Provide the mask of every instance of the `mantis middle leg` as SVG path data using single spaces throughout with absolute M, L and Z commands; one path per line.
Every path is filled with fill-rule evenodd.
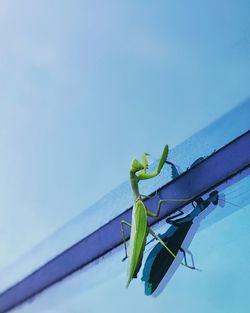
M 132 225 L 131 224 L 124 220 L 121 221 L 122 233 L 122 237 L 124 245 L 125 251 L 125 256 L 122 261 L 125 261 L 127 258 L 128 257 L 127 252 L 127 248 L 125 236 L 124 229 L 124 225 L 126 225 L 130 227 L 131 229 Z
M 166 202 L 184 202 L 192 200 L 194 198 L 188 198 L 184 199 L 164 199 L 160 200 L 158 204 L 156 213 L 153 212 L 147 209 L 147 212 L 148 216 L 154 217 L 158 217 L 160 213 L 160 209 L 162 204 Z
M 155 195 L 149 196 L 141 194 L 140 195 L 144 198 L 142 199 L 143 201 L 147 199 L 152 199 L 158 196 L 158 191 L 157 191 L 153 194 Z

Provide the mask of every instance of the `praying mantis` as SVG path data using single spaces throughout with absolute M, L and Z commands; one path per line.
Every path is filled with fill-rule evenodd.
M 143 202 L 142 196 L 139 192 L 139 181 L 153 178 L 157 176 L 161 171 L 167 158 L 169 149 L 167 144 L 165 145 L 159 162 L 156 171 L 147 174 L 148 164 L 148 154 L 144 153 L 142 156 L 142 163 L 135 159 L 132 161 L 130 169 L 130 181 L 133 193 L 134 201 L 132 212 L 132 222 L 131 224 L 124 220 L 121 220 L 122 234 L 125 250 L 125 257 L 123 261 L 128 258 L 128 274 L 126 287 L 128 287 L 132 279 L 136 278 L 142 263 L 143 254 L 145 249 L 147 236 L 150 234 L 162 244 L 162 245 L 170 254 L 174 258 L 182 265 L 189 268 L 191 268 L 182 262 L 167 246 L 158 235 L 156 235 L 152 229 L 148 226 L 148 222 L 147 220 L 148 216 L 153 217 L 159 216 L 161 206 L 164 202 L 175 201 L 187 201 L 191 199 L 183 199 L 179 200 L 173 199 L 163 199 L 159 201 L 156 213 L 153 212 L 146 208 Z M 131 228 L 130 237 L 129 253 L 127 253 L 127 249 L 124 228 L 125 224 Z

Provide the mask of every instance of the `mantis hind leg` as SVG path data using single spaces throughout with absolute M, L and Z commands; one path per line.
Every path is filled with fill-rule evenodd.
M 191 269 L 195 269 L 194 268 L 189 266 L 190 265 L 185 264 L 186 262 L 186 260 L 184 264 L 172 251 L 171 251 L 159 236 L 154 233 L 152 229 L 148 227 L 147 230 L 149 234 L 150 234 L 158 240 L 162 245 L 170 254 L 179 264 Z
M 185 265 L 186 264 L 187 266 L 187 262 L 186 253 L 184 249 L 180 247 L 179 250 L 183 253 Z
M 187 251 L 188 255 L 189 254 L 191 258 L 192 265 L 188 265 L 187 262 L 186 251 L 182 248 L 180 246 L 180 251 L 183 253 L 184 257 L 185 264 L 190 268 L 192 269 L 196 269 L 194 262 L 193 256 L 191 252 Z
M 127 250 L 126 239 L 125 240 L 124 225 L 125 225 L 129 226 L 131 229 L 132 225 L 131 224 L 124 220 L 122 220 L 121 223 L 122 233 L 122 237 L 124 245 L 125 251 L 125 257 L 121 260 L 124 261 L 128 258 Z

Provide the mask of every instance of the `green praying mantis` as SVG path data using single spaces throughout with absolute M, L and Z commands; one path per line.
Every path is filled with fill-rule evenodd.
M 126 287 L 128 287 L 132 279 L 136 278 L 142 263 L 143 254 L 145 249 L 147 236 L 150 234 L 161 243 L 166 250 L 182 265 L 189 268 L 191 268 L 185 264 L 174 254 L 154 231 L 148 226 L 148 222 L 147 220 L 148 216 L 153 217 L 159 216 L 161 206 L 164 202 L 177 201 L 187 201 L 192 199 L 163 199 L 159 201 L 156 213 L 153 212 L 146 208 L 143 202 L 142 196 L 139 192 L 139 181 L 153 178 L 157 176 L 161 171 L 167 158 L 169 149 L 167 144 L 164 149 L 156 170 L 151 173 L 147 173 L 148 165 L 148 154 L 144 153 L 142 157 L 142 163 L 135 159 L 132 161 L 130 169 L 130 181 L 133 192 L 134 202 L 132 213 L 132 222 L 131 224 L 124 220 L 121 221 L 122 230 L 122 234 L 125 250 L 125 256 L 124 260 L 128 257 L 128 274 Z M 124 228 L 124 224 L 131 228 L 130 236 L 129 253 L 127 253 L 127 249 Z

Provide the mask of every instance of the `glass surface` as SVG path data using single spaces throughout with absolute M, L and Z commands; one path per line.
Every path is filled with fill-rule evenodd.
M 132 206 L 132 195 L 129 181 L 126 181 L 80 214 L 37 245 L 28 253 L 9 266 L 0 270 L 0 292 L 11 286 L 24 277 L 35 270 L 60 253 L 76 243 L 128 208 Z M 169 159 L 178 165 L 180 172 L 184 171 L 197 159 L 209 155 L 215 150 L 221 147 L 249 129 L 250 101 L 247 101 L 236 107 L 236 108 L 171 150 Z M 149 194 L 166 183 L 171 179 L 171 174 L 170 167 L 165 166 L 159 176 L 149 181 L 141 183 L 141 193 L 145 194 Z M 155 167 L 156 162 L 152 162 L 150 169 Z
M 250 236 L 249 230 L 250 226 L 250 182 L 249 169 L 217 188 L 219 200 L 217 205 L 208 204 L 200 214 L 194 214 L 193 223 L 184 240 L 182 246 L 185 250 L 191 252 L 187 256 L 188 265 L 192 265 L 192 256 L 196 270 L 188 269 L 180 265 L 175 260 L 167 271 L 158 288 L 152 295 L 145 287 L 151 263 L 151 271 L 153 267 L 149 257 L 157 244 L 154 240 L 148 245 L 143 258 L 143 263 L 137 279 L 133 279 L 128 289 L 125 288 L 126 282 L 126 262 L 121 262 L 124 255 L 123 247 L 119 247 L 108 255 L 71 276 L 37 296 L 32 302 L 24 304 L 13 311 L 17 313 L 84 312 L 96 313 L 101 312 L 135 312 L 139 310 L 146 313 L 156 312 L 163 313 L 170 311 L 174 313 L 185 312 L 215 312 L 244 313 L 250 310 L 248 291 L 250 272 L 249 260 L 250 256 L 249 242 Z M 153 229 L 157 233 L 163 234 L 173 226 L 162 222 Z M 165 263 L 169 255 L 166 255 L 154 270 L 157 272 Z M 196 210 L 191 205 L 185 208 L 185 217 Z M 212 199 L 210 193 L 202 196 L 203 200 Z M 193 205 L 197 208 L 198 199 Z M 177 255 L 181 258 L 182 252 Z

